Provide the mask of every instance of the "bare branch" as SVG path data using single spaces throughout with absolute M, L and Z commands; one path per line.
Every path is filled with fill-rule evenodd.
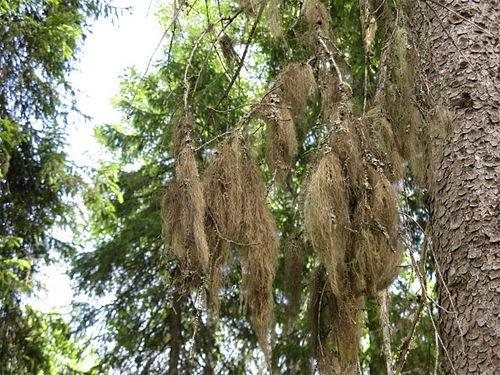
M 249 34 L 243 54 L 231 81 L 224 93 L 220 99 L 214 107 L 210 113 L 205 123 L 205 125 L 214 114 L 214 109 L 218 109 L 219 105 L 226 99 L 230 91 L 239 75 L 244 64 L 245 59 L 249 49 L 251 42 L 253 39 L 257 26 L 263 13 L 263 11 L 267 3 L 266 1 L 262 1 L 259 10 Z M 203 128 L 200 134 L 201 135 L 205 129 Z

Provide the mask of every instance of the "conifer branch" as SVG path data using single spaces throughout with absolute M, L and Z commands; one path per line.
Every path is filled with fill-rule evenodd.
M 267 3 L 266 1 L 263 1 L 260 6 L 259 10 L 249 34 L 245 47 L 243 54 L 239 62 L 236 70 L 227 88 L 222 96 L 216 104 L 210 113 L 205 123 L 205 126 L 210 119 L 213 115 L 215 111 L 225 99 L 227 99 L 228 95 L 240 73 L 242 68 L 252 40 L 253 38 L 264 9 Z M 203 132 L 205 127 L 204 126 L 200 133 L 200 137 Z

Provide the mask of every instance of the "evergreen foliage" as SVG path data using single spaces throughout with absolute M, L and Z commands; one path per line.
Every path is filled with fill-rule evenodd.
M 334 0 L 329 2 L 257 1 L 221 2 L 217 4 L 177 2 L 157 11 L 169 38 L 154 72 L 143 77 L 132 68 L 124 77 L 117 102 L 124 114 L 122 126 L 101 126 L 98 139 L 116 155 L 116 163 L 104 166 L 95 177 L 96 190 L 86 198 L 92 213 L 91 225 L 97 244 L 93 252 L 81 253 L 73 271 L 80 289 L 107 299 L 106 306 L 83 306 L 86 322 L 103 326 L 98 371 L 114 368 L 121 373 L 145 373 L 240 374 L 268 370 L 273 373 L 383 373 L 391 362 L 417 375 L 421 361 L 432 364 L 435 359 L 433 325 L 434 311 L 421 312 L 423 304 L 415 292 L 418 287 L 418 261 L 427 219 L 420 206 L 419 188 L 411 178 L 421 182 L 422 150 L 416 141 L 421 119 L 414 104 L 406 114 L 395 101 L 412 102 L 414 79 L 406 80 L 403 69 L 414 69 L 404 32 L 394 26 L 398 10 L 392 2 Z M 385 318 L 381 312 L 381 296 L 399 274 L 395 288 L 391 288 L 390 315 Z M 383 335 L 384 318 L 390 319 L 393 341 Z M 402 124 L 410 126 L 409 145 L 399 142 L 407 136 Z M 384 59 L 390 63 L 385 77 L 379 69 Z M 428 255 L 423 251 L 419 261 L 427 267 Z M 383 40 L 393 43 L 382 51 Z
M 39 286 L 37 276 L 40 268 L 59 256 L 70 257 L 76 249 L 71 245 L 61 241 L 53 234 L 58 227 L 74 228 L 73 207 L 68 201 L 82 183 L 68 161 L 65 151 L 65 120 L 72 103 L 63 101 L 64 95 L 72 93 L 67 78 L 86 29 L 87 19 L 108 13 L 110 7 L 98 1 L 43 1 L 35 0 L 17 1 L 1 0 L 0 6 L 0 238 L 0 374 L 22 374 L 79 373 L 79 348 L 70 338 L 68 323 L 58 316 L 43 316 L 29 306 L 29 298 Z

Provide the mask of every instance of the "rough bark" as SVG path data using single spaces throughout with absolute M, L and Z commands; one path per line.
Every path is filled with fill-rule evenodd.
M 483 1 L 475 0 L 429 0 L 416 3 L 420 9 L 426 35 L 419 35 L 430 55 L 427 70 L 430 96 L 433 104 L 442 103 L 451 111 L 453 118 L 445 132 L 430 128 L 427 135 L 432 135 L 429 147 L 429 187 L 431 216 L 433 232 L 432 236 L 439 283 L 440 319 L 440 334 L 444 343 L 443 358 L 443 373 L 448 374 L 472 374 L 491 375 L 500 373 L 500 124 L 500 4 L 498 0 Z

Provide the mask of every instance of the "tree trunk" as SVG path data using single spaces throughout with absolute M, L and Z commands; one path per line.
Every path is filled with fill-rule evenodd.
M 181 317 L 183 306 L 183 298 L 179 290 L 179 285 L 176 285 L 172 297 L 172 308 L 170 314 L 171 321 L 170 322 L 170 349 L 167 375 L 178 375 L 180 354 L 182 345 L 182 324 Z
M 437 270 L 440 309 L 440 333 L 443 343 L 443 369 L 445 374 L 500 374 L 500 114 L 500 5 L 498 0 L 483 1 L 473 0 L 427 0 L 419 3 L 428 33 L 419 36 L 427 45 L 428 51 L 422 51 L 421 58 L 428 52 L 431 59 L 427 60 L 428 82 L 433 102 L 444 104 L 454 116 L 445 135 L 435 135 L 430 144 L 429 173 L 428 177 L 432 226 L 432 237 Z M 440 111 L 435 106 L 430 110 Z

